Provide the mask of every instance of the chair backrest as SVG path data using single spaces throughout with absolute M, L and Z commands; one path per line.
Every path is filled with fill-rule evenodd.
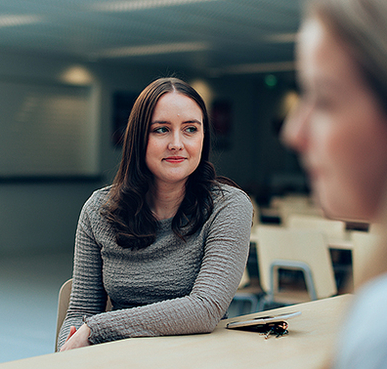
M 379 234 L 383 233 L 384 227 L 382 224 L 378 223 L 369 223 L 368 232 L 372 234 Z
M 70 300 L 71 291 L 72 287 L 72 278 L 64 282 L 60 289 L 58 299 L 57 322 L 56 329 L 56 333 L 55 350 L 57 350 L 57 346 L 58 342 L 59 332 L 62 326 L 64 320 L 66 316 Z M 109 311 L 112 309 L 112 305 L 109 296 L 108 298 L 105 311 Z
M 309 207 L 311 203 L 311 199 L 308 195 L 294 194 L 293 195 L 289 194 L 288 195 L 280 196 L 273 196 L 270 201 L 270 207 L 274 208 L 278 208 L 282 206 L 284 204 L 292 204 L 301 207 Z
M 344 238 L 346 230 L 346 226 L 345 222 L 337 220 L 333 220 L 315 216 L 311 216 L 299 214 L 291 214 L 288 218 L 288 222 L 287 227 L 294 229 L 313 229 L 321 231 L 325 233 L 329 237 Z
M 238 286 L 238 289 L 244 288 L 246 286 L 250 283 L 250 278 L 249 273 L 247 267 L 245 267 L 241 280 Z
M 271 274 L 275 265 L 284 265 L 284 267 L 294 265 L 294 269 L 300 269 L 298 265 L 305 265 L 310 272 L 316 295 L 318 299 L 335 295 L 337 292 L 337 287 L 334 275 L 333 268 L 326 239 L 321 232 L 314 230 L 292 230 L 281 227 L 259 226 L 252 241 L 256 243 L 259 268 L 259 275 L 261 286 L 265 292 L 272 293 L 271 278 Z
M 57 321 L 56 332 L 55 351 L 57 348 L 59 332 L 60 330 L 66 315 L 69 304 L 72 285 L 72 279 L 69 279 L 62 285 L 59 292 L 58 300 Z
M 352 231 L 351 236 L 353 245 L 352 254 L 352 262 L 353 284 L 355 289 L 360 285 L 362 280 L 364 269 L 367 266 L 368 262 L 379 243 L 380 239 L 379 233 L 375 232 L 369 233 L 371 232 Z
M 279 208 L 279 213 L 281 220 L 281 224 L 284 226 L 288 226 L 290 217 L 294 215 L 302 215 L 306 216 L 319 218 L 323 218 L 324 215 L 322 209 L 313 205 L 305 206 L 301 204 L 293 203 L 283 203 Z

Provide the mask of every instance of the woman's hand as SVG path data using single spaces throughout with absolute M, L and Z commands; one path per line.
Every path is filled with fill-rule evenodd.
M 75 326 L 71 326 L 70 328 L 70 332 L 65 342 L 67 342 L 71 337 L 74 333 L 76 333 L 77 330 Z
M 68 338 L 67 338 L 65 343 L 60 350 L 61 352 L 64 351 L 91 345 L 89 341 L 88 340 L 90 333 L 91 332 L 89 327 L 85 324 L 83 324 L 77 331 L 75 327 L 71 326 L 70 331 Z

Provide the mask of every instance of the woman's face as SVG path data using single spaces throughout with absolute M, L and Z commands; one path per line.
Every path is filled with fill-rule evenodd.
M 203 114 L 198 104 L 190 98 L 182 94 L 175 92 L 170 92 L 165 94 L 158 100 L 152 116 L 146 153 L 146 164 L 154 176 L 156 184 L 166 183 L 171 184 L 184 184 L 188 178 L 195 170 L 199 165 L 201 158 L 204 137 Z
M 371 220 L 376 216 L 387 175 L 387 118 L 342 41 L 327 30 L 321 20 L 312 17 L 304 25 L 299 36 L 298 57 L 299 80 L 302 91 L 301 101 L 288 118 L 283 131 L 283 136 L 286 143 L 300 153 L 304 164 L 310 176 L 312 187 L 326 213 L 333 217 L 340 217 Z

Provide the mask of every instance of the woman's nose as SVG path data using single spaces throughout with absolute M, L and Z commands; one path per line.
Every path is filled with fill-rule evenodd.
M 307 148 L 309 139 L 308 136 L 308 125 L 310 112 L 311 108 L 305 105 L 306 104 L 299 103 L 288 115 L 285 120 L 284 124 L 281 131 L 281 141 L 287 146 L 300 153 L 304 152 Z
M 182 139 L 179 133 L 175 133 L 177 134 L 173 134 L 173 135 L 170 142 L 169 141 L 168 148 L 170 150 L 182 150 L 183 148 L 183 144 Z

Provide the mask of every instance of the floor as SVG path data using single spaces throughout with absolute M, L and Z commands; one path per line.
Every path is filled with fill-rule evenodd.
M 72 265 L 72 252 L 52 255 L 5 257 L 0 257 L 0 363 L 54 352 L 58 292 L 61 285 L 64 281 L 71 277 Z

